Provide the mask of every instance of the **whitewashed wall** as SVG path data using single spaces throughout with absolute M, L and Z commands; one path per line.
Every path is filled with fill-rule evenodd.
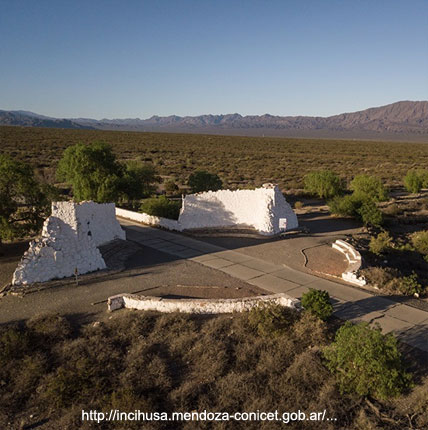
M 180 312 L 202 314 L 214 314 L 240 312 L 248 311 L 257 306 L 265 304 L 275 304 L 296 309 L 300 309 L 300 301 L 283 293 L 278 294 L 232 299 L 166 299 L 157 297 L 141 296 L 130 294 L 122 294 L 114 296 L 108 298 L 108 310 L 113 311 L 125 307 L 125 308 L 149 311 L 155 311 L 167 313 L 176 312 Z
M 125 239 L 125 234 L 115 217 L 115 208 L 113 203 L 103 204 L 98 204 L 91 202 L 83 202 L 79 204 L 71 202 L 57 202 L 52 204 L 52 215 L 46 219 L 43 228 L 41 238 L 31 242 L 29 247 L 14 273 L 12 284 L 17 285 L 23 285 L 66 277 L 73 276 L 77 268 L 77 273 L 82 274 L 106 268 L 105 263 L 97 246 L 117 238 Z
M 260 188 L 253 190 L 238 190 L 234 191 L 228 190 L 212 191 L 187 195 L 183 200 L 178 221 L 138 213 L 117 208 L 115 215 L 147 224 L 179 231 L 195 229 L 220 227 L 243 226 L 252 227 L 262 235 L 273 235 L 285 230 L 279 224 L 286 226 L 286 230 L 297 228 L 298 224 L 297 217 L 291 207 L 286 201 L 277 186 L 267 184 Z

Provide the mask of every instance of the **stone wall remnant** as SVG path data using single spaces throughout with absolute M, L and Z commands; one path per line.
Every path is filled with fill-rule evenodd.
M 97 247 L 114 239 L 125 239 L 125 233 L 121 228 L 115 216 L 115 207 L 114 203 L 98 204 L 90 201 L 81 203 L 67 202 L 52 202 L 52 214 L 45 220 L 41 237 L 31 242 L 14 273 L 12 283 L 14 285 L 24 285 L 72 276 L 76 274 L 82 274 L 107 268 L 100 252 Z

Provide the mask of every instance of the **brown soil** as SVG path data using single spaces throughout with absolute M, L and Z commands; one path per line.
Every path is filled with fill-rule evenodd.
M 2 244 L 0 247 L 0 289 L 11 283 L 13 274 L 21 258 L 24 253 L 28 248 L 28 241 L 21 241 L 19 242 Z
M 344 255 L 339 252 L 334 250 L 330 245 L 323 245 L 303 250 L 308 260 L 306 266 L 306 267 L 315 272 L 336 276 L 340 277 L 342 273 L 346 270 L 348 263 Z

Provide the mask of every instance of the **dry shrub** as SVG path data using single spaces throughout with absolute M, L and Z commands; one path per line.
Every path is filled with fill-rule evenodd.
M 300 348 L 303 349 L 310 347 L 318 346 L 322 346 L 326 345 L 328 341 L 328 337 L 327 324 L 319 318 L 309 312 L 302 312 L 300 319 L 294 324 L 293 329 L 294 335 L 296 339 Z
M 425 377 L 420 385 L 416 386 L 407 396 L 400 397 L 394 401 L 396 416 L 405 416 L 410 417 L 414 429 L 415 428 L 428 428 L 428 377 Z
M 365 277 L 368 283 L 379 288 L 385 288 L 393 279 L 397 278 L 401 275 L 398 270 L 390 268 L 375 267 L 371 267 L 366 269 L 361 270 L 361 274 Z

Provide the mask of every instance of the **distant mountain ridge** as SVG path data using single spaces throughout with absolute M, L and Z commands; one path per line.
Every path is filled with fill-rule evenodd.
M 343 135 L 378 138 L 385 136 L 396 137 L 414 136 L 428 139 L 428 101 L 401 101 L 389 105 L 367 109 L 362 111 L 341 114 L 327 117 L 254 115 L 243 116 L 238 114 L 188 116 L 182 117 L 174 115 L 165 117 L 153 116 L 148 119 L 131 118 L 125 119 L 106 119 L 98 120 L 82 118 L 58 119 L 35 114 L 31 112 L 21 111 L 0 111 L 0 125 L 12 125 L 85 129 L 141 131 L 155 131 L 205 133 L 261 135 L 265 133 L 280 136 L 294 136 L 316 134 L 327 137 L 333 137 Z

